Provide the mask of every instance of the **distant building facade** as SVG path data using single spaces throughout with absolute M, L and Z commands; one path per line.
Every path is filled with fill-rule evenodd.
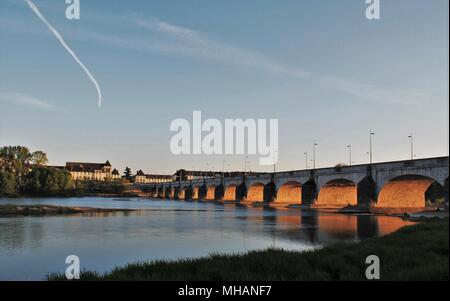
M 119 171 L 117 169 L 113 169 L 111 174 L 111 178 L 115 180 L 118 179 L 122 178 L 121 177 Z
M 104 163 L 99 163 L 77 162 L 66 162 L 65 169 L 69 171 L 71 175 L 73 180 L 90 180 L 103 181 L 113 179 L 120 179 L 120 174 L 116 169 L 112 169 L 112 166 L 108 160 Z
M 135 178 L 135 183 L 143 184 L 150 183 L 161 183 L 172 182 L 173 180 L 173 176 L 171 175 L 148 174 L 146 174 L 141 170 L 139 170 L 136 174 L 134 178 Z

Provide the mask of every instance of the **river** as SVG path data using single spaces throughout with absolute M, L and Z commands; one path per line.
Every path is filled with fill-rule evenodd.
M 44 280 L 46 274 L 53 272 L 65 272 L 66 267 L 65 260 L 68 255 L 78 255 L 82 269 L 106 272 L 117 266 L 122 266 L 130 262 L 158 259 L 173 259 L 203 256 L 213 253 L 239 253 L 251 250 L 273 247 L 294 250 L 309 250 L 342 241 L 358 241 L 373 237 L 387 234 L 411 223 L 396 217 L 338 214 L 296 209 L 274 209 L 246 207 L 200 202 L 187 202 L 136 198 L 124 199 L 93 197 L 76 198 L 0 199 L 0 204 L 42 204 L 68 206 L 80 206 L 106 208 L 143 209 L 138 211 L 124 212 L 49 216 L 7 217 L 0 217 L 0 280 Z

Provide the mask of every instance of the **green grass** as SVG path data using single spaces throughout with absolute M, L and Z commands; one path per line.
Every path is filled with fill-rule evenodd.
M 374 238 L 358 243 L 341 243 L 318 250 L 303 253 L 299 252 L 270 249 L 262 251 L 254 251 L 241 255 L 213 255 L 203 258 L 172 261 L 155 261 L 144 263 L 134 263 L 120 268 L 116 268 L 107 274 L 86 271 L 81 273 L 81 280 L 365 280 L 365 258 L 369 255 L 375 254 L 380 258 L 381 266 L 381 280 L 449 280 L 449 223 L 447 218 L 442 220 L 433 220 L 407 227 L 384 237 Z M 65 280 L 64 274 L 55 274 L 47 276 L 47 280 Z

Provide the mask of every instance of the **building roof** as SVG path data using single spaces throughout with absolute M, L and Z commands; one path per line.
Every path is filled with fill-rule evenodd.
M 105 164 L 110 162 L 107 161 L 106 163 L 98 163 L 78 162 L 66 162 L 66 169 L 70 171 L 87 172 L 93 172 L 97 170 L 102 170 L 104 166 L 109 166 Z
M 104 165 L 104 166 L 108 166 L 111 167 L 112 166 L 110 162 L 108 161 L 110 160 L 107 160 Z
M 112 174 L 117 175 L 119 175 L 119 171 L 117 169 L 113 169 Z
M 137 173 L 136 175 L 139 176 L 145 176 L 144 172 L 140 169 Z
M 51 165 L 48 165 L 48 167 L 58 169 L 64 169 L 67 167 L 63 166 Z
M 146 174 L 145 176 L 148 178 L 153 178 L 168 179 L 172 179 L 173 176 L 171 175 L 166 175 L 150 174 Z

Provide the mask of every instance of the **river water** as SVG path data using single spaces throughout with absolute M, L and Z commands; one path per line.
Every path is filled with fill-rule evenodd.
M 309 250 L 342 241 L 356 241 L 387 234 L 411 223 L 395 217 L 325 213 L 320 213 L 298 209 L 278 209 L 254 208 L 199 202 L 186 202 L 163 200 L 153 200 L 138 198 L 123 199 L 92 197 L 77 198 L 7 199 L 0 199 L 0 204 L 46 204 L 66 206 L 78 206 L 110 208 L 143 209 L 138 211 L 107 213 L 64 215 L 36 217 L 0 217 L 0 280 L 44 280 L 46 274 L 53 272 L 65 272 L 66 267 L 65 260 L 68 255 L 78 255 L 82 269 L 104 272 L 131 262 L 159 259 L 173 259 L 203 256 L 213 253 L 239 253 L 251 250 L 273 247 L 294 250 Z

